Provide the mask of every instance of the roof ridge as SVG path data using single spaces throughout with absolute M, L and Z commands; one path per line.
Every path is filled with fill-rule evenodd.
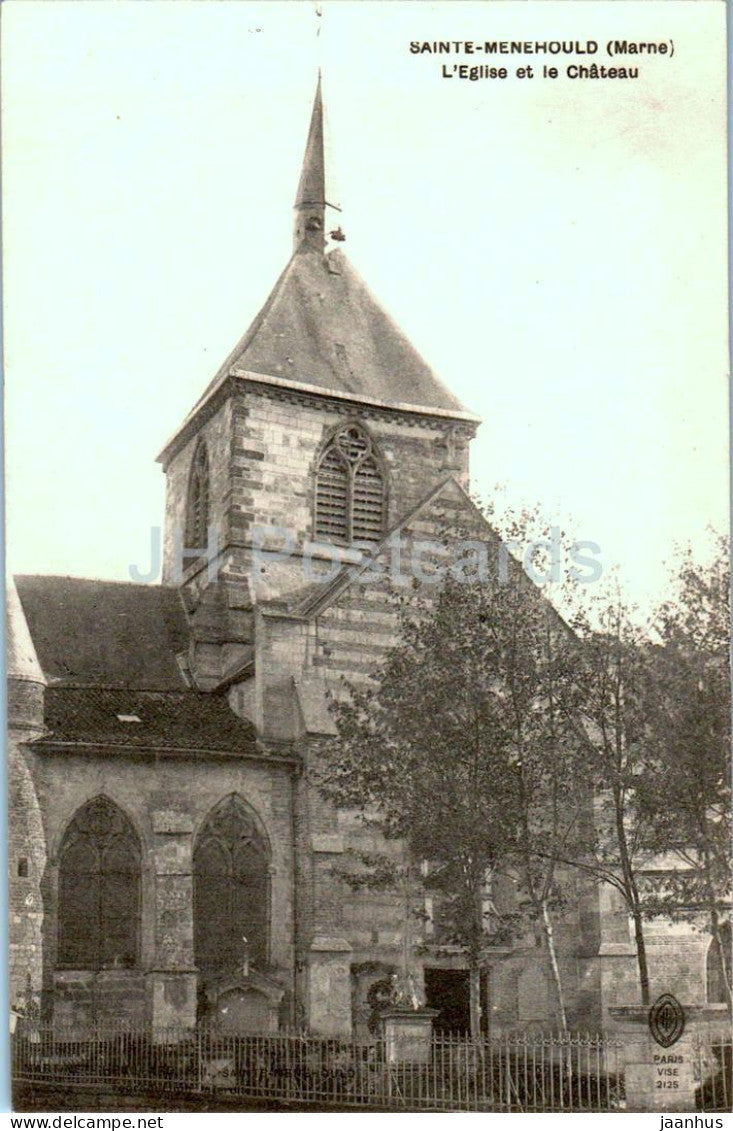
M 53 679 L 46 685 L 50 691 L 80 692 L 98 691 L 134 695 L 164 695 L 169 696 L 193 694 L 202 695 L 212 695 L 214 691 L 205 691 L 192 687 L 169 688 L 145 686 L 141 687 L 118 684 L 88 683 L 73 683 Z
M 37 580 L 42 579 L 92 583 L 96 585 L 117 585 L 148 590 L 171 591 L 177 591 L 177 587 L 160 583 L 135 582 L 131 580 L 110 578 L 87 577 L 76 575 L 45 573 L 13 573 L 14 580 L 27 579 Z
M 297 254 L 294 250 L 254 318 L 220 365 L 215 374 L 182 422 L 163 445 L 157 459 L 159 461 L 178 435 L 183 431 L 221 384 L 225 382 L 237 357 L 246 349 L 275 301 Z

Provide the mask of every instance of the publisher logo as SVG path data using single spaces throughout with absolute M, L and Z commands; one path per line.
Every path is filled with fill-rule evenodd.
M 649 1028 L 655 1041 L 664 1048 L 668 1048 L 675 1044 L 682 1035 L 685 1025 L 685 1016 L 683 1008 L 677 999 L 672 994 L 664 993 L 656 1000 L 649 1011 Z

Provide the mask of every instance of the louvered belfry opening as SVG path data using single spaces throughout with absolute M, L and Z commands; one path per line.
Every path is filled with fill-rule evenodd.
M 316 535 L 329 541 L 344 542 L 349 541 L 348 511 L 349 487 L 350 476 L 348 463 L 342 454 L 334 447 L 330 447 L 323 456 L 318 469 L 316 501 Z
M 341 429 L 331 440 L 322 455 L 318 464 L 316 482 L 315 537 L 326 541 L 347 544 L 362 542 L 377 543 L 384 533 L 385 492 L 383 479 L 370 437 L 359 425 L 352 424 Z
M 207 548 L 209 514 L 209 469 L 206 445 L 201 441 L 196 448 L 192 464 L 189 485 L 186 544 L 187 549 L 203 549 Z

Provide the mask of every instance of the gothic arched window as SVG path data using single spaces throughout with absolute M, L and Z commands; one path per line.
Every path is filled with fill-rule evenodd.
M 57 965 L 81 969 L 99 969 L 109 966 L 135 966 L 139 956 L 139 932 L 141 859 L 139 842 L 133 826 L 123 812 L 107 798 L 99 797 L 89 802 L 77 812 L 66 831 L 59 855 Z
M 201 441 L 196 448 L 192 463 L 189 481 L 186 530 L 186 549 L 206 549 L 208 540 L 209 510 L 209 468 L 208 457 L 205 443 Z
M 238 972 L 246 957 L 252 965 L 261 968 L 267 963 L 269 907 L 269 876 L 267 848 L 244 801 L 232 795 L 219 804 L 208 817 L 196 840 L 193 861 L 194 883 L 194 949 L 196 966 L 205 977 Z
M 725 983 L 731 984 L 731 954 L 732 940 L 730 923 L 724 923 L 719 930 L 720 938 L 724 955 L 726 977 L 724 979 L 724 970 L 718 945 L 714 937 L 710 943 L 707 954 L 706 966 L 707 1000 L 709 1004 L 728 1003 Z
M 333 436 L 321 455 L 316 472 L 315 537 L 328 541 L 349 544 L 356 542 L 379 542 L 384 532 L 385 502 L 384 481 L 372 442 L 367 433 L 357 425 L 352 424 L 344 427 Z

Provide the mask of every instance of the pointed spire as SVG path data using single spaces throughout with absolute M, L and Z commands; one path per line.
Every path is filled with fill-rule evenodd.
M 296 214 L 295 221 L 294 244 L 296 250 L 302 245 L 323 249 L 325 245 L 326 208 L 339 210 L 328 174 L 326 156 L 326 127 L 323 103 L 321 73 L 319 68 L 317 84 L 302 168 L 294 207 Z
M 325 203 L 325 158 L 322 83 L 321 73 L 319 68 L 317 84 L 303 164 L 295 204 L 296 208 L 306 207 L 320 203 Z

